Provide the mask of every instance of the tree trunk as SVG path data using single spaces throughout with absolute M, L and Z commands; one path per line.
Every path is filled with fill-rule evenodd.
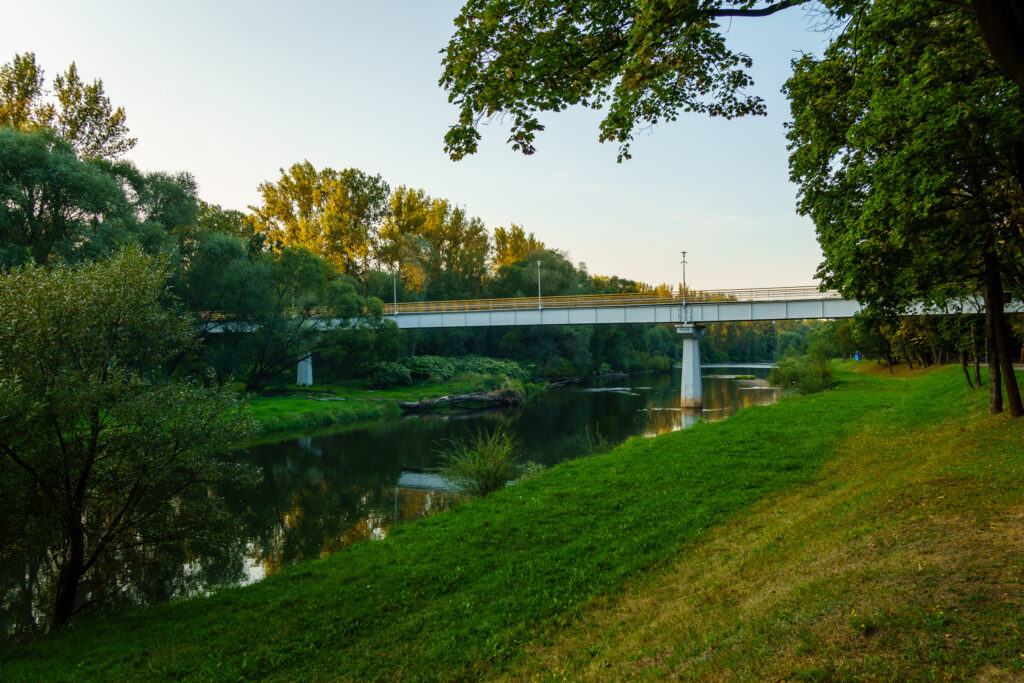
M 1004 74 L 1024 90 L 1024 0 L 973 0 L 972 5 L 983 40 L 994 62 Z
M 57 582 L 52 624 L 52 630 L 59 629 L 65 625 L 75 612 L 79 583 L 84 573 L 85 560 L 84 531 L 80 518 L 69 521 L 69 549 L 67 557 L 61 566 Z
M 970 373 L 968 369 L 967 360 L 967 353 L 965 350 L 961 350 L 959 356 L 960 354 L 960 363 L 966 378 L 967 384 L 972 391 L 975 387 L 971 379 Z
M 995 363 L 1000 369 L 1005 386 L 1010 412 L 1013 417 L 1024 417 L 1024 409 L 1009 352 L 1003 299 L 1004 295 L 1002 281 L 995 255 L 990 252 L 985 254 L 985 275 L 984 292 L 990 341 L 993 345 Z M 994 410 L 994 406 L 990 404 L 990 413 L 994 414 L 1002 410 L 1002 397 L 1000 392 L 998 406 L 1000 410 Z
M 977 343 L 976 326 L 977 314 L 971 321 L 971 341 L 975 380 L 976 385 L 980 387 L 982 383 L 980 371 L 981 362 Z
M 995 352 L 995 342 L 989 322 L 986 319 L 986 331 L 988 348 L 992 350 L 988 355 L 990 402 L 989 414 L 994 415 L 1002 412 L 1003 408 L 1002 402 L 1001 375 L 997 355 Z
M 888 369 L 891 375 L 894 373 L 893 364 L 893 360 L 891 356 L 887 354 L 884 357 L 888 365 Z

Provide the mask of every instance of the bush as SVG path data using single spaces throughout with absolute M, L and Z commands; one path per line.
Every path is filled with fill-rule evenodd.
M 800 394 L 816 393 L 831 388 L 835 385 L 832 368 L 832 363 L 828 348 L 823 345 L 811 344 L 808 354 L 797 358 L 789 357 L 780 361 L 773 367 L 769 376 L 769 382 L 776 386 L 795 389 Z
M 442 357 L 425 355 L 423 356 L 414 356 L 401 359 L 400 363 L 408 369 L 413 379 L 417 380 L 448 381 L 456 374 L 456 365 L 451 359 Z
M 377 388 L 385 388 L 397 385 L 407 385 L 412 383 L 412 377 L 410 371 L 402 364 L 394 362 L 384 362 L 378 364 L 374 375 L 371 381 L 372 385 Z
M 482 496 L 504 487 L 516 474 L 516 451 L 520 445 L 500 425 L 491 435 L 481 431 L 464 440 L 448 440 L 444 448 L 438 451 L 442 464 L 435 470 L 464 493 L 475 496 Z
M 477 356 L 468 356 L 458 359 L 454 359 L 459 365 L 460 370 L 485 375 L 498 375 L 525 381 L 531 379 L 531 373 L 517 362 L 508 360 Z

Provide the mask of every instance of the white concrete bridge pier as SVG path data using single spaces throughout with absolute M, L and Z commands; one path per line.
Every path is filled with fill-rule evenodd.
M 702 392 L 701 369 L 699 342 L 705 331 L 704 326 L 692 323 L 676 325 L 676 331 L 683 337 L 682 361 L 681 408 L 702 408 Z
M 311 386 L 313 383 L 313 376 L 312 359 L 311 354 L 299 359 L 298 363 L 296 384 L 299 386 Z

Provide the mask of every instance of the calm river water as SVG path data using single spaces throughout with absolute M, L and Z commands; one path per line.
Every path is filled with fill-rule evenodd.
M 777 390 L 734 378 L 739 374 L 767 377 L 768 367 L 732 366 L 704 368 L 704 411 L 680 411 L 680 370 L 561 387 L 541 392 L 527 404 L 515 409 L 405 418 L 254 446 L 236 457 L 262 468 L 263 475 L 255 491 L 228 494 L 231 513 L 243 522 L 245 533 L 228 547 L 192 548 L 176 560 L 169 556 L 160 571 L 141 571 L 151 583 L 126 590 L 124 602 L 149 603 L 207 591 L 217 586 L 252 583 L 290 563 L 325 556 L 357 541 L 384 538 L 392 526 L 448 507 L 455 496 L 440 478 L 428 472 L 437 465 L 437 450 L 445 441 L 502 425 L 522 443 L 522 459 L 548 466 L 590 453 L 601 444 L 615 444 L 634 436 L 651 436 L 684 428 L 701 418 L 707 421 L 721 420 L 746 406 L 777 401 Z M 0 619 L 8 633 L 37 621 L 40 616 L 36 590 L 17 567 L 0 567 L 7 600 L 0 607 Z

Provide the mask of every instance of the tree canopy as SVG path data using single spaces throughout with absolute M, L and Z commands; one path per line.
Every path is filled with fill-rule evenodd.
M 232 392 L 204 388 L 192 382 L 170 379 L 164 372 L 165 363 L 195 347 L 195 322 L 167 305 L 166 269 L 136 248 L 123 251 L 111 259 L 77 268 L 26 267 L 0 273 L 0 415 L 0 515 L 6 529 L 23 529 L 16 539 L 5 533 L 0 544 L 0 556 L 34 543 L 49 549 L 56 576 L 51 615 L 53 626 L 62 626 L 72 615 L 117 586 L 111 583 L 118 573 L 99 570 L 123 555 L 206 531 L 219 506 L 208 488 L 216 479 L 232 475 L 232 467 L 207 455 L 225 448 L 251 433 L 252 428 Z M 86 581 L 86 596 L 79 590 Z
M 1004 340 L 1003 290 L 1020 282 L 1024 255 L 1024 169 L 1020 150 L 1024 144 L 1024 106 L 1019 89 L 1000 74 L 991 62 L 969 11 L 941 2 L 904 3 L 885 0 L 871 4 L 830 46 L 821 60 L 806 56 L 796 61 L 794 75 L 786 86 L 795 119 L 790 127 L 792 179 L 800 184 L 799 211 L 813 218 L 825 257 L 818 273 L 824 283 L 884 312 L 901 313 L 919 304 L 944 305 L 982 291 L 990 318 L 990 335 L 1001 358 L 1014 413 L 1021 412 Z
M 34 53 L 28 52 L 23 55 L 17 53 L 10 63 L 0 67 L 0 125 L 24 131 L 50 127 L 72 146 L 79 157 L 85 159 L 114 159 L 122 156 L 136 145 L 137 139 L 129 137 L 124 108 L 114 108 L 106 94 L 101 80 L 97 79 L 90 83 L 82 82 L 76 63 L 72 63 L 65 72 L 54 79 L 54 98 L 47 97 L 44 72 L 36 63 Z
M 445 136 L 445 149 L 454 161 L 477 151 L 481 123 L 494 117 L 507 117 L 512 127 L 508 140 L 514 149 L 530 155 L 535 149 L 536 134 L 544 129 L 538 115 L 578 105 L 607 111 L 599 129 L 599 140 L 619 143 L 619 162 L 630 156 L 629 147 L 636 128 L 674 120 L 682 113 L 691 112 L 727 117 L 765 113 L 764 100 L 746 91 L 752 85 L 750 56 L 727 46 L 722 28 L 722 19 L 763 17 L 797 6 L 811 4 L 809 0 L 708 0 L 704 1 L 628 0 L 468 0 L 455 20 L 455 31 L 444 53 L 441 82 L 460 114 Z M 1024 0 L 972 0 L 971 22 L 980 29 L 989 55 L 1009 78 L 1024 88 Z M 841 24 L 872 6 L 857 0 L 824 0 L 819 4 Z

